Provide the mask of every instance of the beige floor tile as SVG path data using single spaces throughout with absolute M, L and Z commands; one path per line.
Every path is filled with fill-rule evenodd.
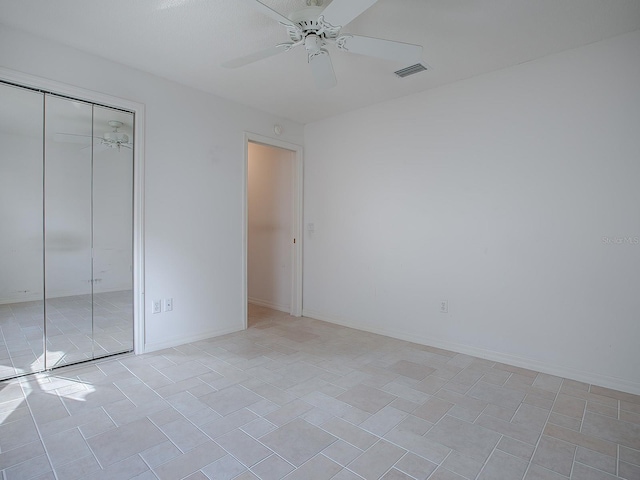
M 281 426 L 287 423 L 312 409 L 312 405 L 300 399 L 297 399 L 289 403 L 266 415 L 265 418 L 272 423 L 278 426 Z M 325 397 L 331 402 L 331 397 Z
M 571 476 L 571 480 L 613 480 L 620 477 L 613 476 L 607 473 L 587 466 L 576 462 L 573 469 Z
M 527 443 L 516 440 L 506 436 L 503 436 L 500 440 L 496 448 L 504 452 L 523 459 L 529 461 L 532 457 L 536 446 Z
M 408 451 L 420 456 L 435 464 L 439 464 L 444 461 L 446 457 L 450 454 L 451 449 L 441 443 L 429 439 L 419 434 L 414 433 L 408 430 L 405 430 L 400 427 L 396 427 L 386 434 L 384 438 L 389 441 L 403 448 Z
M 576 446 L 555 438 L 543 435 L 532 458 L 532 462 L 547 469 L 568 477 L 571 473 L 572 466 L 576 450 Z
M 436 370 L 425 365 L 420 364 L 404 360 L 401 360 L 388 367 L 388 370 L 399 375 L 422 381 L 423 380 Z
M 619 400 L 640 405 L 640 395 L 636 395 L 628 393 L 622 392 L 599 386 L 591 385 L 589 392 L 595 394 L 613 398 Z
M 443 467 L 466 478 L 475 479 L 478 474 L 481 470 L 483 466 L 483 462 L 477 460 L 455 451 L 452 451 L 447 457 L 442 464 Z
M 147 474 L 146 477 L 150 473 L 149 468 L 139 456 L 135 455 L 119 462 L 113 464 L 100 471 L 91 473 L 82 478 L 82 480 L 125 480 L 134 479 L 139 476 L 144 479 L 143 475 Z
M 183 452 L 193 449 L 195 447 L 208 441 L 209 437 L 203 433 L 201 431 L 185 418 L 181 418 L 160 426 L 160 430 L 168 437 L 171 442 L 175 445 Z
M 305 421 L 300 419 L 296 419 L 261 438 L 261 442 L 289 462 L 298 467 L 316 455 L 338 439 L 336 437 L 319 428 L 312 425 Z
M 271 455 L 273 453 L 261 443 L 251 437 L 240 430 L 234 430 L 216 439 L 216 442 L 232 455 L 249 468 Z
M 219 418 L 198 427 L 213 440 L 240 427 L 261 417 L 247 409 L 242 409 L 223 417 Z
M 92 454 L 85 440 L 77 428 L 46 437 L 44 441 L 47 452 L 52 464 L 56 467 L 66 464 L 73 460 Z M 132 452 L 137 454 L 137 451 Z
M 40 439 L 33 442 L 25 444 L 15 448 L 0 452 L 0 465 L 4 468 L 8 468 L 10 467 L 37 457 L 46 453 Z
M 210 441 L 197 447 L 174 459 L 161 465 L 154 469 L 155 473 L 160 480 L 178 480 L 183 478 L 190 474 L 195 472 L 223 457 L 227 454 L 220 446 L 215 443 Z
M 226 455 L 202 468 L 201 470 L 207 477 L 207 478 L 219 480 L 231 480 L 247 470 L 247 468 L 230 455 Z
M 438 465 L 410 452 L 405 455 L 395 464 L 395 468 L 419 480 L 427 479 L 436 468 Z
M 446 469 L 442 467 L 440 467 L 433 473 L 429 480 L 468 480 L 468 479 Z
M 567 480 L 567 477 L 558 474 L 552 471 L 539 466 L 534 464 L 531 464 L 523 480 Z
M 167 437 L 154 425 L 147 419 L 142 419 L 93 437 L 87 440 L 87 442 L 98 460 L 103 467 L 116 463 L 151 447 L 167 441 Z
M 322 454 L 340 465 L 345 466 L 347 465 L 363 453 L 363 451 L 349 443 L 339 439 L 327 447 L 322 452 Z
M 626 422 L 597 414 L 591 412 L 587 412 L 584 417 L 581 431 L 585 434 L 594 436 L 638 450 L 640 450 L 640 425 Z
M 92 475 L 90 474 L 98 473 L 101 469 L 100 465 L 92 454 L 83 457 L 56 468 L 56 473 L 59 479 L 73 480 Z
M 31 459 L 28 461 L 12 466 L 5 470 L 5 476 L 6 480 L 13 480 L 30 479 L 48 472 L 52 472 L 52 467 L 46 455 L 41 455 Z
M 478 480 L 493 480 L 497 479 L 506 480 L 522 480 L 527 469 L 528 463 L 516 457 L 514 457 L 498 450 L 495 450 L 485 465 L 477 479 Z
M 569 417 L 552 412 L 548 420 L 548 423 L 562 427 L 577 431 L 581 431 L 580 430 L 582 423 L 582 419 L 578 419 L 571 417 Z
M 472 397 L 489 403 L 507 408 L 517 408 L 524 399 L 525 394 L 521 392 L 498 386 L 487 384 L 483 382 L 478 382 L 469 390 L 468 395 Z
M 382 480 L 414 480 L 414 477 L 408 475 L 394 468 L 392 468 L 379 479 Z
M 412 414 L 430 422 L 435 423 L 441 419 L 455 404 L 433 397 L 428 400 L 412 412 Z
M 352 445 L 361 450 L 366 450 L 378 441 L 378 437 L 366 431 L 339 418 L 333 418 L 321 425 L 322 429 Z
M 339 480 L 340 477 L 344 480 L 349 480 L 349 472 L 343 470 L 341 466 L 323 455 L 317 455 L 290 474 L 284 478 L 287 480 Z M 360 477 L 358 477 L 353 474 L 353 480 L 360 480 Z M 339 472 L 345 471 L 345 475 L 340 476 Z
M 556 400 L 552 410 L 555 413 L 571 417 L 580 419 L 583 417 L 586 405 L 586 401 L 575 397 L 573 397 L 560 393 Z
M 275 454 L 268 457 L 252 467 L 251 471 L 262 480 L 279 480 L 285 477 L 289 473 L 295 469 L 295 467 Z
M 392 406 L 393 402 L 392 403 L 383 408 L 371 416 L 366 420 L 359 424 L 360 428 L 368 431 L 381 437 L 401 422 L 407 417 L 407 413 Z
M 365 411 L 373 414 L 396 399 L 396 396 L 390 394 L 374 388 L 363 385 L 358 385 L 349 389 L 345 392 L 337 397 L 337 399 L 348 404 Z
M 259 477 L 250 472 L 246 472 L 234 478 L 234 480 L 259 480 Z
M 258 327 L 149 354 L 122 356 L 0 384 L 0 466 L 0 476 L 7 479 L 31 477 L 35 480 L 138 480 L 189 479 L 251 480 L 284 477 L 290 480 L 361 480 L 365 478 L 436 480 L 463 480 L 520 478 L 526 465 L 526 480 L 567 480 L 570 471 L 574 480 L 640 478 L 639 396 L 531 371 L 305 318 L 293 318 L 284 313 L 250 306 L 248 315 Z M 28 355 L 23 347 L 12 349 L 16 357 Z
M 620 461 L 618 468 L 618 475 L 623 478 L 628 479 L 640 479 L 640 466 L 635 465 Z
M 447 415 L 434 426 L 424 437 L 438 443 L 440 443 L 458 452 L 480 461 L 483 462 L 488 458 L 500 439 L 500 435 L 484 427 L 466 422 Z
M 31 417 L 25 417 L 18 420 L 0 425 L 0 452 L 4 452 L 40 440 L 38 433 Z
M 635 450 L 627 447 L 621 446 L 619 448 L 619 458 L 624 461 L 632 464 L 640 466 L 640 450 Z
M 141 452 L 140 455 L 151 468 L 154 468 L 175 458 L 179 457 L 182 453 L 172 442 L 169 441 L 161 443 Z
M 401 458 L 405 455 L 406 450 L 383 440 L 382 439 L 350 464 L 348 466 L 349 469 L 367 480 L 372 479 L 378 479 L 396 463 Z
M 575 458 L 575 461 L 611 474 L 615 475 L 617 470 L 616 465 L 616 458 L 611 456 L 606 455 L 581 447 L 577 447 Z
M 208 405 L 219 414 L 224 416 L 248 406 L 263 399 L 250 390 L 238 385 L 234 385 L 216 392 L 202 396 L 199 400 Z
M 475 423 L 489 429 L 501 434 L 532 445 L 536 444 L 540 436 L 539 430 L 527 426 L 505 421 L 482 413 L 478 418 Z M 550 427 L 548 423 L 546 427 Z
M 617 446 L 613 443 L 599 438 L 551 424 L 550 423 L 545 426 L 544 434 L 567 442 L 573 444 L 608 455 L 613 456 L 617 456 Z

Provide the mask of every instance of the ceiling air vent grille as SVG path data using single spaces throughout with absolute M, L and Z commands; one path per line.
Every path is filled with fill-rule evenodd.
M 424 65 L 419 63 L 399 70 L 394 72 L 398 77 L 402 78 L 427 70 L 427 67 Z

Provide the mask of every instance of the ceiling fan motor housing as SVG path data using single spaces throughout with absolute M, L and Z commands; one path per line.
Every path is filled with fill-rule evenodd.
M 120 132 L 106 132 L 103 136 L 104 140 L 111 143 L 128 143 L 129 139 L 128 135 L 124 133 Z
M 323 8 L 314 6 L 301 9 L 291 14 L 289 18 L 295 24 L 297 28 L 287 27 L 289 36 L 293 42 L 300 42 L 310 35 L 315 35 L 322 39 L 335 39 L 338 35 L 339 31 L 341 27 L 336 27 L 324 21 L 322 14 Z

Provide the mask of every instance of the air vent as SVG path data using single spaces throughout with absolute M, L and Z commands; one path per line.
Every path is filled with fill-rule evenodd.
M 397 76 L 402 78 L 427 70 L 427 67 L 424 65 L 419 63 L 399 70 L 394 72 Z

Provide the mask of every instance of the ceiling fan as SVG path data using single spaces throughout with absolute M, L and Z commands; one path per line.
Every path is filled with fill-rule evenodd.
M 408 66 L 421 62 L 422 46 L 371 37 L 341 33 L 341 29 L 379 0 L 333 0 L 326 8 L 322 8 L 322 0 L 307 0 L 307 7 L 293 13 L 287 18 L 258 0 L 242 0 L 277 21 L 286 28 L 291 41 L 284 43 L 223 63 L 222 66 L 228 68 L 237 68 L 290 50 L 302 44 L 307 52 L 309 65 L 317 87 L 321 89 L 329 89 L 335 86 L 337 82 L 329 53 L 325 47 L 329 44 L 334 44 L 339 50 L 394 61 Z
M 56 133 L 54 139 L 59 142 L 74 143 L 80 143 L 85 144 L 88 140 L 92 138 L 96 140 L 97 145 L 101 147 L 112 148 L 120 150 L 122 147 L 132 149 L 134 144 L 129 142 L 129 136 L 125 133 L 118 131 L 124 124 L 123 122 L 115 120 L 107 121 L 108 125 L 114 130 L 106 132 L 101 136 L 95 136 L 64 133 Z M 88 149 L 91 145 L 84 147 Z

